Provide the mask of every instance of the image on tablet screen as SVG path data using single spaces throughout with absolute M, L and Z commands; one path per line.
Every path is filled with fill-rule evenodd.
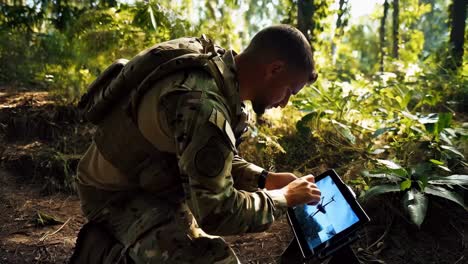
M 355 223 L 359 221 L 359 219 L 343 196 L 330 176 L 327 176 L 316 183 L 321 192 L 321 201 L 315 206 L 307 205 L 295 206 L 294 212 L 304 234 L 306 240 L 310 248 L 313 249 L 319 245 L 327 241 L 335 235 L 346 229 Z

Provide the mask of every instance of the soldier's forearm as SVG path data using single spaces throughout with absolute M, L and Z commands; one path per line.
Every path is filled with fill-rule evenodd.
M 255 164 L 248 162 L 241 157 L 237 155 L 235 155 L 232 162 L 232 174 L 234 181 L 234 187 L 239 190 L 243 190 L 253 192 L 258 190 L 258 186 L 259 176 L 263 169 Z
M 217 196 L 207 195 L 202 193 L 198 193 L 197 197 L 192 197 L 192 207 L 197 207 L 200 209 L 197 218 L 201 227 L 207 232 L 214 235 L 232 235 L 250 232 L 260 232 L 268 229 L 273 222 L 286 212 L 285 197 L 280 193 L 259 191 L 252 193 L 232 189 L 230 195 L 223 200 L 217 200 Z M 200 207 L 207 209 L 204 204 L 211 204 L 215 206 L 209 210 L 204 210 Z

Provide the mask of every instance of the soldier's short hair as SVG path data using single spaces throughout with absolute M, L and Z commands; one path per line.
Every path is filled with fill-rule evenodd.
M 263 61 L 278 59 L 283 60 L 287 65 L 287 67 L 291 67 L 292 69 L 309 73 L 309 82 L 312 83 L 317 79 L 317 74 L 314 63 L 312 49 L 306 37 L 296 28 L 292 26 L 284 24 L 275 25 L 267 27 L 258 32 L 253 38 L 244 52 L 245 53 Z

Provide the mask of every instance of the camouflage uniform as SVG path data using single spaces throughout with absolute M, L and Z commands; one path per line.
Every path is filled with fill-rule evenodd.
M 180 71 L 169 75 L 158 81 L 143 96 L 138 106 L 137 121 L 139 130 L 153 146 L 167 155 L 169 161 L 160 166 L 154 166 L 150 173 L 141 173 L 137 181 L 132 180 L 104 158 L 95 143 L 91 145 L 78 165 L 77 184 L 83 211 L 88 220 L 101 223 L 124 247 L 123 254 L 127 254 L 137 263 L 239 263 L 232 250 L 219 235 L 229 235 L 266 230 L 272 222 L 287 210 L 285 197 L 277 191 L 270 191 L 258 188 L 258 176 L 263 169 L 242 159 L 237 155 L 236 140 L 245 130 L 246 115 L 240 97 L 233 51 L 227 51 L 220 57 L 219 70 L 226 80 L 223 87 L 219 87 L 213 77 L 205 71 L 194 69 Z M 185 38 L 176 41 L 185 42 Z

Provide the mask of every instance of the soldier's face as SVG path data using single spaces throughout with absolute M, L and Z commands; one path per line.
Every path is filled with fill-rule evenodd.
M 282 108 L 286 106 L 291 96 L 296 94 L 303 88 L 307 81 L 307 75 L 305 74 L 295 72 L 291 72 L 284 70 L 275 72 L 271 74 L 267 74 L 264 83 L 260 89 L 258 96 L 252 102 L 253 110 L 259 115 L 263 114 L 265 111 L 267 109 L 275 107 L 282 107 Z

